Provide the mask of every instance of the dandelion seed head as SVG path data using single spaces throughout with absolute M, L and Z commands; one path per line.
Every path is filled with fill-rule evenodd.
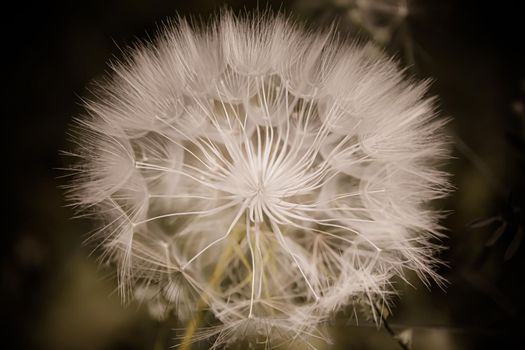
M 105 219 L 94 237 L 104 258 L 117 263 L 119 287 L 124 301 L 132 297 L 148 304 L 152 315 L 161 320 L 171 313 L 186 321 L 200 310 L 209 310 L 220 324 L 197 332 L 195 339 L 215 337 L 215 346 L 248 336 L 269 341 L 290 341 L 326 338 L 318 327 L 344 306 L 368 305 L 372 311 L 377 303 L 388 303 L 394 292 L 390 281 L 412 269 L 425 281 L 441 278 L 433 271 L 436 264 L 434 238 L 439 235 L 438 214 L 430 209 L 429 202 L 448 193 L 447 176 L 435 166 L 448 156 L 442 121 L 436 117 L 433 100 L 426 97 L 428 83 L 407 79 L 396 63 L 368 47 L 337 38 L 335 29 L 320 33 L 305 30 L 278 14 L 237 17 L 225 12 L 207 29 L 195 28 L 182 19 L 168 25 L 155 43 L 136 47 L 123 62 L 112 64 L 113 73 L 86 104 L 87 115 L 77 120 L 76 150 L 70 153 L 79 160 L 72 166 L 76 176 L 67 194 L 78 209 Z

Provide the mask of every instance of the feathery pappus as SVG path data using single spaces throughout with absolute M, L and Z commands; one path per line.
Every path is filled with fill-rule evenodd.
M 395 292 L 391 280 L 414 270 L 425 283 L 442 280 L 436 273 L 440 214 L 430 208 L 429 202 L 448 193 L 447 175 L 437 167 L 449 155 L 443 129 L 445 120 L 438 118 L 433 98 L 427 98 L 428 82 L 408 79 L 395 62 L 368 45 L 363 45 L 338 37 L 335 30 L 320 33 L 302 28 L 281 15 L 259 14 L 237 17 L 227 12 L 220 15 L 211 26 L 196 28 L 183 19 L 167 25 L 155 42 L 137 45 L 124 60 L 112 64 L 112 74 L 98 85 L 93 98 L 85 102 L 86 114 L 78 118 L 72 134 L 77 147 L 68 154 L 78 159 L 72 164 L 74 178 L 68 190 L 69 199 L 80 211 L 100 218 L 104 222 L 92 237 L 104 259 L 117 265 L 120 294 L 125 301 L 135 298 L 147 303 L 152 314 L 161 320 L 171 313 L 188 323 L 202 309 L 212 314 L 217 325 L 199 329 L 193 339 L 213 338 L 214 347 L 248 338 L 274 343 L 325 338 L 322 325 L 345 306 L 367 307 L 373 319 L 380 320 L 375 305 L 388 303 Z

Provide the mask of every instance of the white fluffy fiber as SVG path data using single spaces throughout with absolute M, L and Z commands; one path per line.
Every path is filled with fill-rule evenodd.
M 408 80 L 394 62 L 380 55 L 374 48 L 339 39 L 334 31 L 319 33 L 304 30 L 280 16 L 262 15 L 236 17 L 225 12 L 208 29 L 195 29 L 184 20 L 167 26 L 156 43 L 137 46 L 124 61 L 112 65 L 113 74 L 97 88 L 96 97 L 86 103 L 87 114 L 78 120 L 75 137 L 78 146 L 72 154 L 80 159 L 73 166 L 76 176 L 68 195 L 81 210 L 103 218 L 104 224 L 94 235 L 105 258 L 116 262 L 122 298 L 134 296 L 149 303 L 152 314 L 161 319 L 171 312 L 188 321 L 199 310 L 209 310 L 220 324 L 200 331 L 195 339 L 214 337 L 216 346 L 250 336 L 271 341 L 309 339 L 321 336 L 317 327 L 346 305 L 366 305 L 375 318 L 375 305 L 388 302 L 392 279 L 412 269 L 426 281 L 440 279 L 433 270 L 436 264 L 434 238 L 439 235 L 438 214 L 429 209 L 428 202 L 447 193 L 446 175 L 435 167 L 447 156 L 442 120 L 437 119 L 432 100 L 425 97 L 428 83 Z

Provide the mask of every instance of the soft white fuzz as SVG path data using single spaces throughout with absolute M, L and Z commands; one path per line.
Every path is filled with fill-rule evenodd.
M 78 147 L 72 154 L 80 159 L 73 167 L 77 175 L 69 195 L 77 207 L 104 219 L 104 224 L 94 235 L 105 258 L 116 263 L 122 298 L 133 296 L 149 303 L 151 312 L 159 319 L 174 311 L 182 320 L 191 320 L 198 310 L 209 310 L 220 325 L 201 329 L 194 339 L 213 337 L 215 346 L 249 337 L 275 342 L 323 337 L 318 327 L 343 306 L 363 304 L 377 321 L 376 306 L 385 304 L 393 292 L 392 279 L 412 269 L 425 281 L 440 279 L 433 270 L 438 261 L 432 256 L 439 247 L 432 242 L 438 234 L 437 214 L 429 209 L 428 202 L 447 193 L 446 176 L 435 167 L 447 155 L 441 120 L 436 120 L 432 100 L 426 98 L 427 82 L 407 81 L 395 63 L 371 48 L 340 40 L 332 31 L 321 34 L 300 29 L 282 17 L 268 15 L 238 18 L 223 13 L 209 29 L 195 29 L 182 19 L 167 27 L 157 42 L 136 47 L 124 62 L 112 64 L 112 76 L 98 87 L 95 98 L 86 102 L 87 114 L 79 119 L 75 137 Z

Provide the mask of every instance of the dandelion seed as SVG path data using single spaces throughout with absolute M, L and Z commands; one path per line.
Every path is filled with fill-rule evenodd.
M 200 310 L 209 310 L 220 324 L 212 328 L 200 330 L 193 339 L 214 337 L 216 346 L 249 336 L 258 341 L 306 341 L 325 337 L 318 327 L 340 308 L 356 303 L 368 305 L 373 314 L 376 303 L 388 303 L 392 294 L 391 279 L 413 269 L 424 281 L 441 279 L 432 269 L 439 263 L 432 253 L 439 247 L 432 240 L 439 234 L 438 215 L 427 207 L 431 200 L 445 195 L 448 189 L 446 175 L 435 168 L 436 161 L 447 158 L 441 120 L 437 119 L 432 100 L 425 97 L 428 83 L 406 80 L 394 61 L 371 54 L 368 48 L 337 39 L 333 31 L 319 34 L 303 30 L 282 17 L 266 15 L 237 18 L 225 12 L 209 29 L 193 29 L 183 20 L 168 26 L 155 44 L 136 48 L 124 62 L 113 66 L 111 81 L 101 86 L 94 100 L 86 102 L 88 115 L 78 119 L 77 150 L 69 154 L 80 158 L 73 168 L 77 175 L 68 192 L 73 204 L 107 220 L 95 235 L 106 258 L 117 263 L 121 295 L 126 301 L 132 295 L 149 304 L 152 314 L 161 319 L 173 311 L 180 319 L 188 320 Z

